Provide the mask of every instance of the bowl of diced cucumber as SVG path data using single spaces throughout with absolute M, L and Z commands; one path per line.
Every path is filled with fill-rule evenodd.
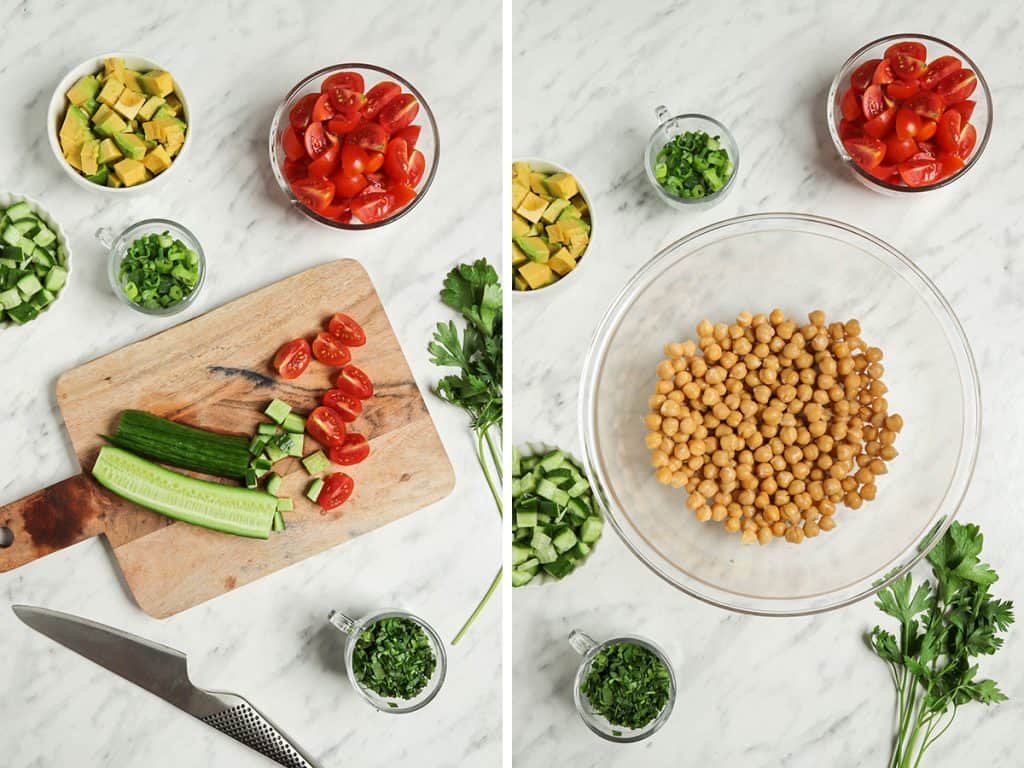
M 50 308 L 66 287 L 70 272 L 70 249 L 63 230 L 53 217 L 36 201 L 24 195 L 0 192 L 0 325 L 25 325 Z
M 192 142 L 191 112 L 183 91 L 171 72 L 153 60 L 127 53 L 112 52 L 86 60 L 68 72 L 55 89 L 48 108 L 47 131 L 50 146 L 58 163 L 75 183 L 87 189 L 120 195 L 156 190 L 181 163 Z

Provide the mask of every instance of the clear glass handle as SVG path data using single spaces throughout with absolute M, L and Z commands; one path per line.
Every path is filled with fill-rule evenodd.
M 352 636 L 356 634 L 359 627 L 357 622 L 351 618 L 340 612 L 332 610 L 328 616 L 328 621 L 340 631 L 345 634 Z
M 657 120 L 661 123 L 665 123 L 672 115 L 665 105 L 660 105 L 655 108 L 655 113 Z
M 96 238 L 105 248 L 110 249 L 117 238 L 117 234 L 111 229 L 107 227 L 102 227 L 96 230 L 95 235 Z
M 595 640 L 585 633 L 575 628 L 568 636 L 568 641 L 575 651 L 581 655 L 585 655 L 595 648 L 598 644 Z

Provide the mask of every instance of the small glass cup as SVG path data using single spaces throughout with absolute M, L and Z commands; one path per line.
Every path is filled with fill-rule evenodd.
M 421 709 L 433 700 L 440 690 L 445 680 L 447 664 L 444 645 L 436 631 L 424 620 L 410 613 L 400 610 L 385 610 L 357 620 L 353 619 L 338 611 L 331 611 L 328 616 L 328 621 L 346 636 L 345 653 L 345 664 L 347 676 L 351 684 L 364 700 L 379 711 L 390 714 L 405 714 Z M 423 690 L 413 698 L 408 700 L 385 698 L 363 686 L 356 678 L 353 668 L 353 657 L 357 641 L 363 631 L 380 620 L 395 617 L 411 620 L 423 629 L 427 636 L 436 660 L 434 672 Z
M 165 219 L 147 219 L 130 226 L 119 234 L 107 227 L 98 229 L 95 234 L 96 238 L 108 251 L 108 276 L 111 287 L 120 300 L 133 309 L 146 314 L 160 316 L 172 315 L 182 311 L 192 304 L 199 294 L 204 284 L 206 275 L 206 260 L 204 252 L 198 240 L 192 232 L 179 223 Z M 118 274 L 121 263 L 128 249 L 135 240 L 147 234 L 161 234 L 165 232 L 181 241 L 198 255 L 199 263 L 199 278 L 193 290 L 178 302 L 167 307 L 153 308 L 146 308 L 132 302 L 125 294 Z
M 659 125 L 648 141 L 644 156 L 644 165 L 647 178 L 660 198 L 669 205 L 681 210 L 700 208 L 708 209 L 724 199 L 732 188 L 739 173 L 740 159 L 738 145 L 728 128 L 713 118 L 705 115 L 695 113 L 672 116 L 666 106 L 660 105 L 655 110 Z M 661 149 L 676 136 L 691 131 L 701 131 L 718 137 L 722 146 L 728 153 L 733 165 L 732 173 L 725 183 L 718 191 L 700 198 L 683 198 L 672 195 L 659 183 L 655 176 L 656 158 Z
M 675 673 L 664 651 L 651 641 L 641 637 L 630 635 L 619 636 L 599 643 L 582 631 L 575 629 L 568 636 L 569 643 L 583 658 L 577 670 L 573 685 L 573 698 L 575 706 L 582 720 L 592 732 L 609 741 L 619 743 L 631 743 L 645 739 L 657 732 L 668 720 L 675 704 L 677 689 Z M 669 699 L 658 716 L 638 730 L 613 725 L 595 711 L 582 691 L 582 686 L 590 671 L 593 660 L 602 649 L 615 644 L 631 644 L 643 647 L 656 655 L 668 671 L 670 683 Z

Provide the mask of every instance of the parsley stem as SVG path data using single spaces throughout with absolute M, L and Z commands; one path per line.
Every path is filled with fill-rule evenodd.
M 500 566 L 489 588 L 477 605 L 473 612 L 453 639 L 452 644 L 454 646 L 459 642 L 472 624 L 482 611 L 500 584 L 503 570 Z

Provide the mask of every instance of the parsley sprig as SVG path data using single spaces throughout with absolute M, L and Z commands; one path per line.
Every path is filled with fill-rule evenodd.
M 637 644 L 624 642 L 609 644 L 595 655 L 587 675 L 581 685 L 581 692 L 586 696 L 595 712 L 603 716 L 612 725 L 635 729 L 644 727 L 658 716 L 669 701 L 671 690 L 669 673 L 662 661 L 650 650 Z
M 971 660 L 979 656 L 994 654 L 1004 644 L 999 632 L 1006 632 L 1014 620 L 1012 602 L 993 598 L 988 588 L 999 578 L 993 569 L 979 560 L 984 539 L 977 525 L 954 523 L 926 558 L 931 563 L 936 585 L 924 580 L 915 590 L 909 573 L 878 594 L 877 607 L 900 622 L 899 637 L 876 625 L 867 639 L 875 653 L 887 662 L 898 699 L 897 732 L 889 764 L 891 768 L 918 768 L 926 751 L 949 729 L 960 706 L 974 701 L 989 705 L 1008 699 L 991 679 L 977 679 L 978 665 Z
M 500 515 L 502 514 L 501 484 L 502 384 L 502 295 L 497 273 L 486 260 L 480 259 L 471 264 L 461 264 L 449 272 L 440 295 L 445 304 L 460 313 L 466 322 L 461 331 L 454 321 L 438 324 L 428 348 L 432 363 L 441 367 L 459 369 L 458 373 L 444 376 L 437 384 L 436 392 L 444 400 L 465 410 L 470 417 L 479 463 Z M 453 646 L 461 639 L 500 584 L 502 571 L 500 565 L 491 585 L 470 616 L 453 640 Z

